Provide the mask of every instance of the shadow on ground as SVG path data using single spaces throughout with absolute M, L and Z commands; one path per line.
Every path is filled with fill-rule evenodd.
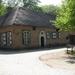
M 70 56 L 66 57 L 62 57 L 65 58 L 67 63 L 71 64 L 75 64 L 75 56 Z M 67 61 L 67 59 L 68 59 L 68 60 Z
M 32 52 L 36 52 L 39 51 L 37 52 L 42 51 L 53 50 L 62 48 L 66 48 L 64 47 L 54 47 L 50 48 L 43 48 L 31 49 L 19 50 L 4 50 L 0 49 L 0 54 L 7 55 L 11 54 L 15 54 L 26 53 Z

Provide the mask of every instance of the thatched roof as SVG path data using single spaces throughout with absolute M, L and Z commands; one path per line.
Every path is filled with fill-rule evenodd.
M 56 15 L 55 17 L 55 15 L 47 14 L 46 14 L 42 12 L 30 9 L 27 9 L 20 7 L 18 8 L 17 8 L 13 10 L 12 11 L 7 13 L 4 15 L 0 17 L 0 28 L 8 26 L 16 25 L 21 26 L 30 26 L 43 27 L 48 27 L 55 28 L 52 24 L 51 22 L 50 24 L 50 20 L 55 20 Z

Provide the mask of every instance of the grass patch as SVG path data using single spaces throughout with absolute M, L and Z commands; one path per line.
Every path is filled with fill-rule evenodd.
M 75 56 L 75 50 L 71 51 L 70 49 L 67 53 L 68 54 Z
M 75 49 L 73 52 L 70 53 L 75 56 Z

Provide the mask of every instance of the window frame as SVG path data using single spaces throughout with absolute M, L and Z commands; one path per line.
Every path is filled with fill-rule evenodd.
M 27 45 L 30 44 L 31 42 L 31 35 L 30 30 L 23 30 L 22 32 L 23 44 Z M 26 37 L 24 38 L 25 35 Z M 26 35 L 25 34 L 26 31 Z M 27 37 L 28 35 L 29 37 Z M 29 41 L 29 43 L 27 42 Z M 28 34 L 27 33 L 28 31 Z M 26 39 L 26 40 L 25 41 L 25 39 Z M 29 40 L 28 40 L 28 39 L 29 39 Z
M 6 32 L 2 32 L 1 34 L 0 32 L 1 36 L 1 44 L 2 46 L 7 45 L 7 36 Z M 5 35 L 4 36 L 4 34 L 5 34 Z M 5 42 L 5 43 L 4 44 L 4 42 Z
M 58 33 L 58 37 L 60 40 L 61 36 L 60 32 L 58 32 Z
M 34 32 L 36 29 L 35 25 L 33 28 Z
M 56 32 L 52 32 L 52 38 L 55 39 L 57 38 L 57 33 Z
M 12 37 L 12 33 L 13 32 L 9 31 L 7 33 L 7 45 L 9 45 L 7 46 L 12 45 Z M 8 36 L 8 33 L 11 33 L 11 35 L 9 34 Z M 10 40 L 11 43 L 8 43 Z M 11 40 L 10 38 L 11 36 Z M 9 38 L 9 39 L 8 40 L 8 38 Z
M 47 31 L 46 33 L 46 37 L 47 39 L 51 39 L 52 37 L 52 32 Z

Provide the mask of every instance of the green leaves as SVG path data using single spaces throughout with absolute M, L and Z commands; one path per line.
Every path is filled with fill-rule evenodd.
M 6 14 L 5 13 L 6 11 L 6 7 L 4 5 L 2 0 L 0 0 L 0 15 Z
M 61 8 L 61 12 L 60 10 L 56 18 L 56 21 L 53 22 L 56 27 L 62 30 L 65 30 L 70 31 L 75 30 L 75 0 L 64 0 L 62 3 Z
M 23 5 L 24 3 L 23 7 L 28 8 L 33 8 L 31 7 L 36 6 L 41 2 L 38 0 L 23 0 Z
M 58 14 L 58 13 L 60 9 L 60 7 L 59 6 L 49 5 L 44 5 L 46 6 L 41 6 L 43 12 L 51 14 Z

